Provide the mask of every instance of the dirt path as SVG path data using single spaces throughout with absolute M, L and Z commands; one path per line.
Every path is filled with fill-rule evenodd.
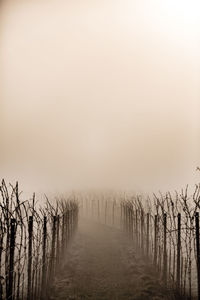
M 166 291 L 161 285 L 151 266 L 146 265 L 144 261 L 133 251 L 133 247 L 121 231 L 98 224 L 92 223 L 82 222 L 79 227 L 80 228 L 68 249 L 67 258 L 63 265 L 62 271 L 57 276 L 53 287 L 52 288 L 50 300 L 89 300 L 127 300 L 170 299 L 170 297 L 166 297 Z

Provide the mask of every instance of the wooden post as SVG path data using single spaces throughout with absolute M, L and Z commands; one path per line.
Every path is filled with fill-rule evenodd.
M 130 213 L 130 236 L 132 240 L 133 238 L 133 208 L 131 204 Z
M 33 299 L 32 298 L 31 288 L 32 286 L 32 248 L 33 230 L 33 216 L 31 216 L 29 217 L 28 226 L 28 278 L 27 295 L 27 300 Z
M 65 213 L 63 213 L 62 218 L 62 255 L 64 258 L 65 250 L 65 237 L 66 239 L 65 232 L 65 221 L 66 223 Z
M 196 243 L 197 259 L 197 277 L 198 293 L 198 300 L 200 300 L 200 248 L 199 231 L 199 212 L 196 212 L 195 218 L 196 224 Z
M 123 223 L 122 219 L 123 215 L 123 210 L 122 212 L 123 208 L 122 203 L 120 203 L 120 227 L 123 228 Z
M 93 220 L 94 216 L 94 199 L 91 199 L 91 217 Z
M 181 291 L 183 291 L 183 280 L 184 268 L 183 270 L 184 266 L 184 264 L 183 255 L 181 258 L 181 282 L 180 287 L 181 285 Z M 191 292 L 190 294 L 190 300 L 191 298 Z
M 17 299 L 16 298 L 16 273 L 14 270 L 14 276 L 13 289 L 13 300 Z
M 36 267 L 35 263 L 33 268 L 32 275 L 32 285 L 31 289 L 32 293 L 31 295 L 32 299 L 35 299 L 35 289 L 34 289 L 36 278 L 36 272 L 35 268 L 36 270 L 35 265 Z
M 135 225 L 135 232 L 136 238 L 136 242 L 137 248 L 139 244 L 138 235 L 138 210 L 136 209 Z
M 16 224 L 16 220 L 12 218 L 11 220 L 11 224 L 10 241 L 10 249 L 9 266 L 9 281 L 8 296 L 7 300 L 13 300 L 14 298 L 13 292 L 14 278 L 14 260 L 15 242 L 15 238 Z
M 126 231 L 129 235 L 129 208 L 127 204 L 125 205 L 126 211 Z
M 47 218 L 48 217 L 44 216 L 43 225 L 43 237 L 42 254 L 42 281 L 41 296 L 41 300 L 45 300 L 46 296 L 46 249 L 47 233 Z
M 129 238 L 131 237 L 131 209 L 129 204 L 128 209 L 128 224 Z
M 22 279 L 22 286 L 21 295 L 21 299 L 24 300 L 24 274 L 23 272 Z
M 70 238 L 71 238 L 73 230 L 73 209 L 72 206 L 69 212 L 70 216 L 69 215 L 70 229 Z
M 161 272 L 161 245 L 159 242 L 158 249 L 158 265 L 157 263 L 158 267 L 158 271 Z
M 122 204 L 122 227 L 125 232 L 125 207 L 123 202 Z
M 172 258 L 171 260 L 172 256 L 172 255 L 171 251 L 172 253 L 171 246 L 171 242 L 170 240 L 170 244 L 169 248 L 170 246 L 169 253 L 169 257 L 168 270 L 168 278 L 172 277 L 171 276 L 171 262 Z
M 69 214 L 69 207 L 66 212 L 64 214 L 64 253 L 67 247 L 67 245 L 69 238 L 70 227 Z
M 174 247 L 173 252 L 173 277 L 174 285 L 176 285 L 176 249 L 174 244 L 174 246 L 173 249 Z
M 60 217 L 58 214 L 57 219 L 57 232 L 56 236 L 57 238 L 56 245 L 57 243 L 56 248 L 56 267 L 59 267 L 60 259 L 60 239 L 59 241 L 60 235 Z
M 129 221 L 130 217 L 129 212 L 129 208 L 127 204 L 126 207 L 126 216 L 127 228 L 127 232 L 129 236 L 130 229 L 130 225 Z
M 79 211 L 77 206 L 76 208 L 76 230 L 78 227 L 79 215 Z
M 73 218 L 74 220 L 73 215 L 73 208 L 71 208 L 69 212 L 70 214 L 69 220 L 70 224 L 70 239 L 73 233 Z
M 164 232 L 163 233 L 163 244 L 164 242 L 163 249 L 163 279 L 166 284 L 167 278 L 167 234 L 166 236 L 167 232 L 167 217 L 166 212 L 163 217 L 163 228 Z
M 127 228 L 126 219 L 126 206 L 124 202 L 124 229 L 126 233 Z
M 125 220 L 124 222 L 125 217 L 124 212 L 124 203 L 122 203 L 121 206 L 121 225 L 123 230 L 125 230 L 125 222 L 124 224 Z
M 52 235 L 51 252 L 50 267 L 50 271 L 49 269 L 50 275 L 49 273 L 50 277 L 50 284 L 51 282 L 51 281 L 54 275 L 55 265 L 55 251 L 56 235 L 56 221 L 57 217 L 55 216 L 53 216 L 53 220 Z
M 55 216 L 54 215 L 53 220 L 52 236 L 51 252 L 52 268 L 51 272 L 52 276 L 54 275 L 55 265 L 56 248 L 56 225 L 57 217 Z
M 37 298 L 35 299 L 39 299 L 41 291 L 41 269 L 42 265 L 41 267 L 41 259 L 39 263 L 40 264 L 41 268 L 40 266 L 38 272 L 38 279 L 37 294 Z M 43 286 L 42 287 L 43 289 Z
M 86 217 L 90 216 L 89 215 L 88 206 L 88 198 L 86 198 Z
M 98 199 L 98 204 L 97 202 L 98 206 L 98 220 L 100 220 L 100 211 L 99 198 Z
M 181 215 L 182 214 L 178 213 L 177 226 L 177 231 L 178 229 L 177 234 L 177 261 L 176 278 L 176 285 L 178 292 L 180 289 L 180 262 L 181 256 L 180 258 L 181 254 Z
M 105 225 L 107 222 L 107 198 L 105 201 Z
M 157 221 L 158 216 L 156 215 L 155 214 L 154 225 L 154 264 L 156 267 L 157 263 L 157 227 L 158 225 L 157 223 L 158 219 Z
M 144 230 L 144 218 L 143 211 L 141 208 L 141 253 L 144 254 L 144 233 L 143 235 L 144 231 L 143 228 Z
M 125 204 L 125 226 L 126 234 L 128 231 L 128 211 L 127 204 Z
M 70 240 L 71 230 L 71 208 L 69 208 L 66 213 L 66 235 L 67 239 L 66 237 L 65 250 L 67 247 L 68 241 Z
M 126 230 L 126 207 L 124 203 L 123 204 L 123 226 L 125 232 Z
M 146 223 L 147 227 L 147 231 L 146 242 L 146 254 L 148 259 L 149 255 L 149 213 L 147 213 L 146 219 L 147 225 Z
M 115 220 L 114 222 L 115 216 L 115 200 L 113 201 L 112 212 L 112 225 L 114 225 L 114 224 Z
M 68 210 L 68 215 L 69 229 L 69 239 L 70 239 L 72 235 L 73 221 L 73 211 L 71 207 L 69 211 Z

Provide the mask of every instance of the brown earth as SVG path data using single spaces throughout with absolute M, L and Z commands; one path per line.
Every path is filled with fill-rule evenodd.
M 66 259 L 63 263 L 62 269 L 56 275 L 53 286 L 51 287 L 49 300 L 141 300 L 150 300 L 173 299 L 170 295 L 170 291 L 163 287 L 162 283 L 159 279 L 157 274 L 152 266 L 146 263 L 134 249 L 134 245 L 128 239 L 122 231 L 92 222 L 82 221 L 75 237 L 69 246 L 66 255 Z

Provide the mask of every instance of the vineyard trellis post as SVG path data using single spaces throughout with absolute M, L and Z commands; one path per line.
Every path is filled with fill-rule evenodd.
M 113 203 L 112 208 L 112 225 L 114 225 L 115 211 L 115 201 L 113 201 L 112 205 Z
M 98 201 L 98 220 L 100 220 L 100 211 L 99 198 Z
M 24 277 L 24 273 L 23 272 L 22 281 L 22 300 L 24 299 L 24 279 L 25 281 Z
M 60 239 L 59 241 L 60 235 L 60 217 L 58 214 L 57 219 L 57 232 L 56 234 L 57 238 L 56 245 L 57 243 L 56 256 L 56 265 L 58 269 L 60 262 Z
M 44 216 L 43 223 L 43 247 L 42 252 L 43 250 L 42 257 L 42 283 L 41 296 L 41 300 L 45 300 L 46 284 L 46 250 L 47 234 L 47 218 L 48 217 Z
M 140 220 L 141 222 L 140 226 L 141 224 L 141 251 L 143 255 L 144 253 L 144 229 L 143 231 L 144 227 L 144 216 L 142 208 L 141 211 L 141 220 Z
M 146 243 L 146 254 L 148 259 L 149 255 L 149 213 L 147 213 L 146 218 L 146 224 L 147 228 L 146 231 L 147 229 Z
M 56 223 L 57 217 L 55 216 L 53 216 L 53 219 L 52 234 L 51 251 L 50 265 L 49 276 L 49 280 L 50 284 L 54 275 L 55 265 L 55 252 L 56 236 Z
M 128 229 L 129 239 L 131 236 L 131 209 L 129 205 L 128 210 Z
M 164 228 L 163 236 L 163 279 L 165 283 L 167 279 L 167 217 L 166 213 L 164 213 L 163 220 L 163 230 Z
M 64 256 L 65 246 L 65 238 L 66 240 L 65 231 L 65 227 L 66 219 L 66 215 L 67 214 L 63 213 L 62 220 L 62 256 Z
M 69 212 L 69 221 L 70 225 L 69 236 L 69 241 L 71 237 L 73 232 L 73 228 L 74 220 L 72 206 Z
M 157 238 L 158 224 L 157 225 L 158 220 L 158 216 L 156 215 L 155 214 L 154 223 L 154 264 L 156 267 L 157 263 Z
M 130 223 L 131 229 L 131 239 L 133 239 L 133 208 L 131 204 L 130 214 L 131 216 L 131 225 Z
M 180 288 L 180 264 L 181 248 L 181 215 L 182 214 L 178 213 L 177 220 L 177 266 L 176 279 L 176 283 L 177 289 L 179 292 Z
M 105 224 L 107 224 L 107 198 L 104 203 L 105 203 Z
M 71 222 L 71 209 L 69 209 L 66 213 L 66 247 L 67 249 L 67 244 L 69 239 L 70 239 Z
M 136 241 L 137 247 L 139 245 L 138 234 L 138 211 L 136 208 L 135 222 L 135 229 Z
M 91 199 L 91 206 L 92 218 L 94 218 L 94 199 Z
M 32 281 L 32 251 L 33 233 L 33 216 L 29 216 L 28 227 L 28 278 L 27 295 L 27 300 L 30 300 L 32 297 L 31 293 Z
M 200 243 L 199 238 L 199 212 L 196 212 L 195 218 L 196 224 L 196 243 L 197 259 L 197 276 L 198 292 L 198 300 L 200 300 L 200 246 L 199 241 Z
M 10 235 L 10 251 L 9 268 L 9 283 L 8 294 L 8 298 L 6 299 L 13 300 L 13 289 L 14 281 L 13 283 L 14 275 L 14 261 L 15 243 L 15 237 L 16 225 L 16 221 L 13 217 L 11 220 L 11 224 L 10 229 L 11 230 Z

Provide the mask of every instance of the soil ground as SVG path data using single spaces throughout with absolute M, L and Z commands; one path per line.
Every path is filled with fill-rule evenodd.
M 50 290 L 50 296 L 49 300 L 139 300 L 151 300 L 172 299 L 170 292 L 164 287 L 152 265 L 148 264 L 134 249 L 134 245 L 122 231 L 95 222 L 81 221 L 79 228 L 73 240 L 69 246 L 66 255 L 66 259 L 63 263 L 61 270 L 57 274 L 55 278 L 54 283 Z

